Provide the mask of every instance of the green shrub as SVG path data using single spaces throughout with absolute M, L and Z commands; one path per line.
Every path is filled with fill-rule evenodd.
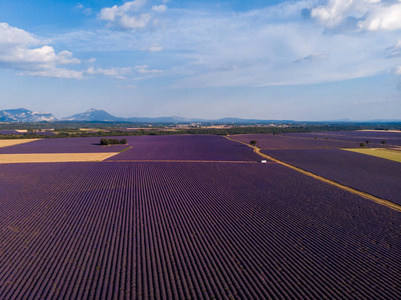
M 100 141 L 100 144 L 103 145 L 108 145 L 123 144 L 127 144 L 127 140 L 124 138 L 120 140 L 116 139 L 115 138 L 111 139 L 102 138 Z
M 109 140 L 104 138 L 103 137 L 100 141 L 100 144 L 103 145 L 109 145 Z

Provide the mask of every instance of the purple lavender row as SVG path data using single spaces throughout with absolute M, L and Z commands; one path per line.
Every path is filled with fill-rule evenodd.
M 320 132 L 298 133 L 293 133 L 285 134 L 286 136 L 302 138 L 307 138 L 314 139 L 315 137 L 318 139 L 338 140 L 354 142 L 359 144 L 361 142 L 369 141 L 369 146 L 381 146 L 381 141 L 386 141 L 386 145 L 396 145 L 401 146 L 401 132 L 373 131 L 332 131 L 328 132 Z
M 401 164 L 396 162 L 380 158 L 352 152 L 338 149 L 292 149 L 288 150 L 263 150 L 262 152 L 287 163 L 337 182 L 374 195 L 381 198 L 400 204 L 401 204 Z
M 122 160 L 201 160 L 224 161 L 257 161 L 261 159 L 257 154 L 253 153 L 252 149 L 244 145 L 231 141 L 219 136 L 183 135 L 175 136 L 147 136 L 127 137 L 128 143 L 132 148 L 108 159 L 109 161 Z
M 337 132 L 333 133 L 329 132 L 320 133 L 289 133 L 277 135 L 269 134 L 257 134 L 235 135 L 231 137 L 242 142 L 248 143 L 252 140 L 257 140 L 257 146 L 262 149 L 321 149 L 344 148 L 360 148 L 360 143 L 364 143 L 369 147 L 383 147 L 382 141 L 386 142 L 385 146 L 401 146 L 401 133 L 395 133 L 389 137 L 385 134 L 374 137 L 362 134 L 356 135 L 347 135 L 348 132 Z M 365 142 L 369 140 L 369 144 Z
M 252 140 L 258 141 L 256 146 L 262 149 L 298 149 L 296 148 L 305 149 L 334 148 L 354 148 L 359 147 L 360 142 L 330 140 L 309 138 L 284 135 L 262 134 L 248 134 L 244 135 L 236 135 L 232 136 L 232 138 L 243 142 L 248 143 Z
M 69 163 L 4 165 L 0 166 L 0 175 L 7 180 L 0 180 L 0 256 L 0 298 L 172 298 L 217 298 L 234 297 L 259 299 L 274 298 L 358 298 L 399 299 L 401 295 L 399 288 L 401 265 L 399 254 L 401 250 L 400 227 L 401 217 L 399 213 L 307 177 L 277 164 L 143 163 L 105 162 L 101 163 Z
M 130 147 L 132 148 L 119 154 L 109 160 L 196 160 L 241 161 L 256 161 L 260 159 L 249 147 L 228 140 L 219 136 L 202 136 L 187 135 L 183 136 L 130 136 L 126 137 L 128 145 L 117 145 L 103 146 L 99 145 L 100 138 L 94 137 L 80 138 L 46 139 L 31 142 L 4 148 L 0 148 L 0 154 L 15 153 L 64 153 L 119 152 Z
M 125 149 L 130 146 L 124 145 L 120 145 L 100 146 L 100 138 L 96 137 L 85 137 L 83 138 L 61 138 L 43 139 L 23 144 L 8 147 L 0 148 L 0 154 L 4 154 L 13 153 L 17 154 L 32 153 L 83 153 L 114 152 L 118 152 Z

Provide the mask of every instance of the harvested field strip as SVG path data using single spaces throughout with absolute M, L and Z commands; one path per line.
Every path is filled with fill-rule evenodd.
M 374 148 L 370 149 L 361 149 L 357 148 L 355 149 L 341 149 L 343 150 L 350 151 L 363 154 L 377 157 L 394 161 L 399 162 L 401 163 L 401 151 L 384 149 L 378 149 Z
M 400 214 L 374 203 L 301 175 L 278 164 L 198 164 L 176 163 L 168 164 L 117 162 L 107 165 L 103 163 L 42 164 L 27 174 L 20 166 L 0 166 L 0 172 L 7 178 L 18 178 L 25 183 L 19 191 L 0 182 L 0 216 L 9 215 L 0 219 L 0 299 L 152 299 L 208 299 L 213 298 L 270 299 L 347 299 L 354 298 L 397 299 L 401 297 L 399 272 L 401 268 L 398 254 L 401 248 L 399 236 Z M 31 182 L 41 174 L 42 178 L 37 182 Z M 302 185 L 302 192 L 296 189 Z
M 33 163 L 56 162 L 83 162 L 98 161 L 102 161 L 115 155 L 119 152 L 111 152 L 109 153 L 37 153 L 31 154 L 0 154 L 0 164 L 26 163 Z
M 290 168 L 313 178 L 329 184 L 362 197 L 388 207 L 394 210 L 401 212 L 401 205 L 395 203 L 372 195 L 358 190 L 342 184 L 336 182 L 323 177 L 304 170 L 295 166 L 291 165 L 260 152 L 261 151 L 259 148 L 251 146 L 244 142 L 238 141 L 236 142 L 242 143 L 252 148 L 254 148 L 254 152 L 263 157 L 270 160 Z M 226 138 L 233 140 L 227 137 Z
M 7 139 L 3 140 L 0 140 L 0 148 L 11 146 L 28 143 L 34 141 L 39 140 L 41 139 Z

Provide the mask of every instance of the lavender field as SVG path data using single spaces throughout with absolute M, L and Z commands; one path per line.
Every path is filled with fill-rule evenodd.
M 54 139 L 42 140 L 0 149 L 6 153 L 90 153 L 126 150 L 103 162 L 0 164 L 0 299 L 122 299 L 183 299 L 187 298 L 298 299 L 399 299 L 401 295 L 401 226 L 401 213 L 309 177 L 271 161 L 265 164 L 255 163 L 261 159 L 250 147 L 218 136 L 127 136 L 128 145 L 99 146 L 99 138 Z M 263 150 L 267 154 L 318 174 L 401 204 L 399 182 L 401 172 L 397 163 L 337 149 Z
M 121 161 L 132 160 L 181 160 L 236 161 L 257 161 L 262 158 L 258 155 L 253 153 L 252 149 L 239 143 L 228 140 L 220 136 L 214 136 L 179 135 L 175 136 L 135 136 L 127 137 L 128 143 L 132 148 L 117 155 L 109 159 L 114 161 L 123 160 Z
M 126 298 L 142 299 L 153 298 L 220 298 L 233 297 L 258 299 L 279 298 L 306 298 L 310 299 L 341 298 L 400 299 L 401 263 L 398 256 L 401 252 L 401 214 L 397 212 L 302 175 L 278 164 L 226 163 L 155 163 L 104 162 L 100 163 L 69 163 L 4 165 L 0 166 L 0 290 L 0 299 L 73 298 L 77 299 Z
M 316 137 L 319 139 L 325 139 L 326 137 L 330 140 L 338 140 L 358 142 L 363 142 L 367 140 L 369 141 L 369 145 L 381 146 L 381 141 L 385 140 L 386 144 L 398 146 L 401 146 L 401 131 L 397 132 L 388 131 L 380 130 L 375 131 L 341 131 L 321 132 L 299 133 L 290 133 L 285 135 L 293 137 L 299 137 L 312 138 Z
M 371 194 L 376 196 L 396 203 L 401 205 L 401 164 L 389 160 L 338 149 L 290 149 L 288 150 L 263 150 L 262 152 L 277 159 L 305 170 L 337 182 Z
M 314 139 L 314 137 L 304 137 L 295 135 L 291 136 L 288 134 L 283 135 L 263 134 L 248 134 L 244 135 L 234 135 L 230 138 L 243 142 L 248 143 L 252 140 L 256 140 L 257 144 L 256 146 L 262 149 L 322 149 L 345 148 L 354 148 L 359 147 L 360 142 L 343 140 L 338 140 Z
M 346 148 L 359 148 L 361 143 L 369 142 L 366 146 L 373 147 L 383 147 L 380 141 L 385 141 L 387 147 L 396 146 L 394 147 L 401 146 L 401 132 L 392 132 L 380 131 L 376 132 L 368 131 L 333 131 L 329 132 L 319 132 L 297 133 L 289 133 L 277 135 L 269 134 L 253 134 L 235 135 L 231 136 L 233 139 L 247 143 L 252 140 L 257 140 L 257 146 L 262 149 L 268 150 L 281 149 L 323 149 Z
M 84 153 L 113 152 L 117 152 L 125 149 L 129 146 L 125 145 L 114 145 L 105 147 L 100 145 L 100 138 L 96 137 L 87 137 L 83 138 L 77 137 L 79 138 L 56 138 L 42 139 L 28 143 L 14 146 L 10 147 L 0 148 L 0 154 L 15 154 L 38 153 Z
M 182 135 L 178 136 L 136 136 L 118 137 L 118 139 L 127 138 L 128 145 L 118 145 L 100 146 L 100 137 L 70 138 L 43 139 L 24 144 L 0 148 L 0 154 L 55 153 L 88 153 L 111 152 L 122 152 L 109 160 L 121 160 L 125 161 L 134 160 L 200 160 L 223 161 L 259 161 L 261 157 L 256 154 L 248 147 L 239 143 L 228 140 L 220 136 L 203 136 Z

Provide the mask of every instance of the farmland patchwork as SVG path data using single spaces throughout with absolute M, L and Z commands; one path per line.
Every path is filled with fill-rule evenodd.
M 69 162 L 0 164 L 0 299 L 112 299 L 117 298 L 140 299 L 231 298 L 254 299 L 356 299 L 401 299 L 401 271 L 401 213 L 307 176 L 274 162 L 258 163 L 261 158 L 245 145 L 216 136 L 139 136 L 127 137 L 128 145 L 101 147 L 96 139 L 47 139 L 0 149 L 1 155 L 32 154 L 41 156 L 70 153 L 88 153 L 92 156 L 117 154 L 101 162 Z M 273 150 L 280 142 L 270 149 L 268 141 L 274 137 L 259 135 L 252 138 L 269 148 L 264 153 L 283 161 L 397 203 L 401 199 L 399 163 L 339 149 L 294 149 L 301 145 L 297 137 L 292 138 L 295 146 L 290 149 Z

